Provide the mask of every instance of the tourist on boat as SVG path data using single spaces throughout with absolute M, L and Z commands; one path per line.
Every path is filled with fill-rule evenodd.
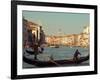
M 77 63 L 77 62 L 79 59 L 80 57 L 78 56 L 82 54 L 77 50 L 79 49 L 77 49 L 74 54 L 73 60 Z
M 33 49 L 34 47 L 34 59 L 37 60 L 37 56 L 39 52 L 38 48 L 38 44 L 36 43 L 35 43 Z
M 40 45 L 40 53 L 43 53 L 44 49 L 44 45 L 42 45 L 44 44 Z
M 43 53 L 43 52 L 40 46 L 38 47 L 39 53 Z

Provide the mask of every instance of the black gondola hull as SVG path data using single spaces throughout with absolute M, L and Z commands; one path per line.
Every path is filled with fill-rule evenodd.
M 64 60 L 55 60 L 43 61 L 31 59 L 27 58 L 24 54 L 23 59 L 23 61 L 29 64 L 30 64 L 40 67 L 48 67 L 57 66 L 61 66 L 67 64 L 79 64 L 85 61 L 89 60 L 89 56 L 83 57 L 82 57 L 77 61 L 72 60 L 74 59 Z

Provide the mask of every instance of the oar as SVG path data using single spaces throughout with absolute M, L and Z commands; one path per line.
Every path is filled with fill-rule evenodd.
M 56 62 L 52 60 L 50 60 L 50 61 L 58 66 L 62 66 Z
M 57 65 L 58 66 L 62 66 L 56 62 L 52 60 L 48 60 L 51 62 Z M 49 58 L 49 57 L 48 56 L 48 58 Z

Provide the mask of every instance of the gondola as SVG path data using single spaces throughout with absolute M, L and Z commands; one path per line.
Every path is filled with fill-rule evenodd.
M 25 50 L 28 54 L 33 55 L 34 55 L 34 51 L 26 50 Z M 43 52 L 41 51 L 39 51 L 39 54 Z
M 70 64 L 79 64 L 85 61 L 89 60 L 89 55 L 84 57 L 81 57 L 77 60 L 79 61 L 74 61 L 73 59 L 59 60 L 52 60 L 52 59 L 48 61 L 43 61 L 31 59 L 29 58 L 25 55 L 23 55 L 23 61 L 29 64 L 36 65 L 34 66 L 41 67 L 47 67 L 60 66 Z M 24 52 L 24 54 L 25 54 L 25 53 Z M 29 55 L 30 55 L 30 54 L 29 53 Z

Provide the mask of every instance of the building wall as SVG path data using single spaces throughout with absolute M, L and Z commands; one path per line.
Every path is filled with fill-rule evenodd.
M 40 36 L 39 37 L 40 33 L 40 26 L 37 24 L 33 22 L 27 20 L 23 18 L 23 42 L 24 46 L 27 45 L 28 45 L 29 42 L 28 41 L 29 32 L 28 34 L 29 29 L 31 32 L 31 36 L 35 35 L 36 40 L 33 41 L 37 41 L 38 40 Z

